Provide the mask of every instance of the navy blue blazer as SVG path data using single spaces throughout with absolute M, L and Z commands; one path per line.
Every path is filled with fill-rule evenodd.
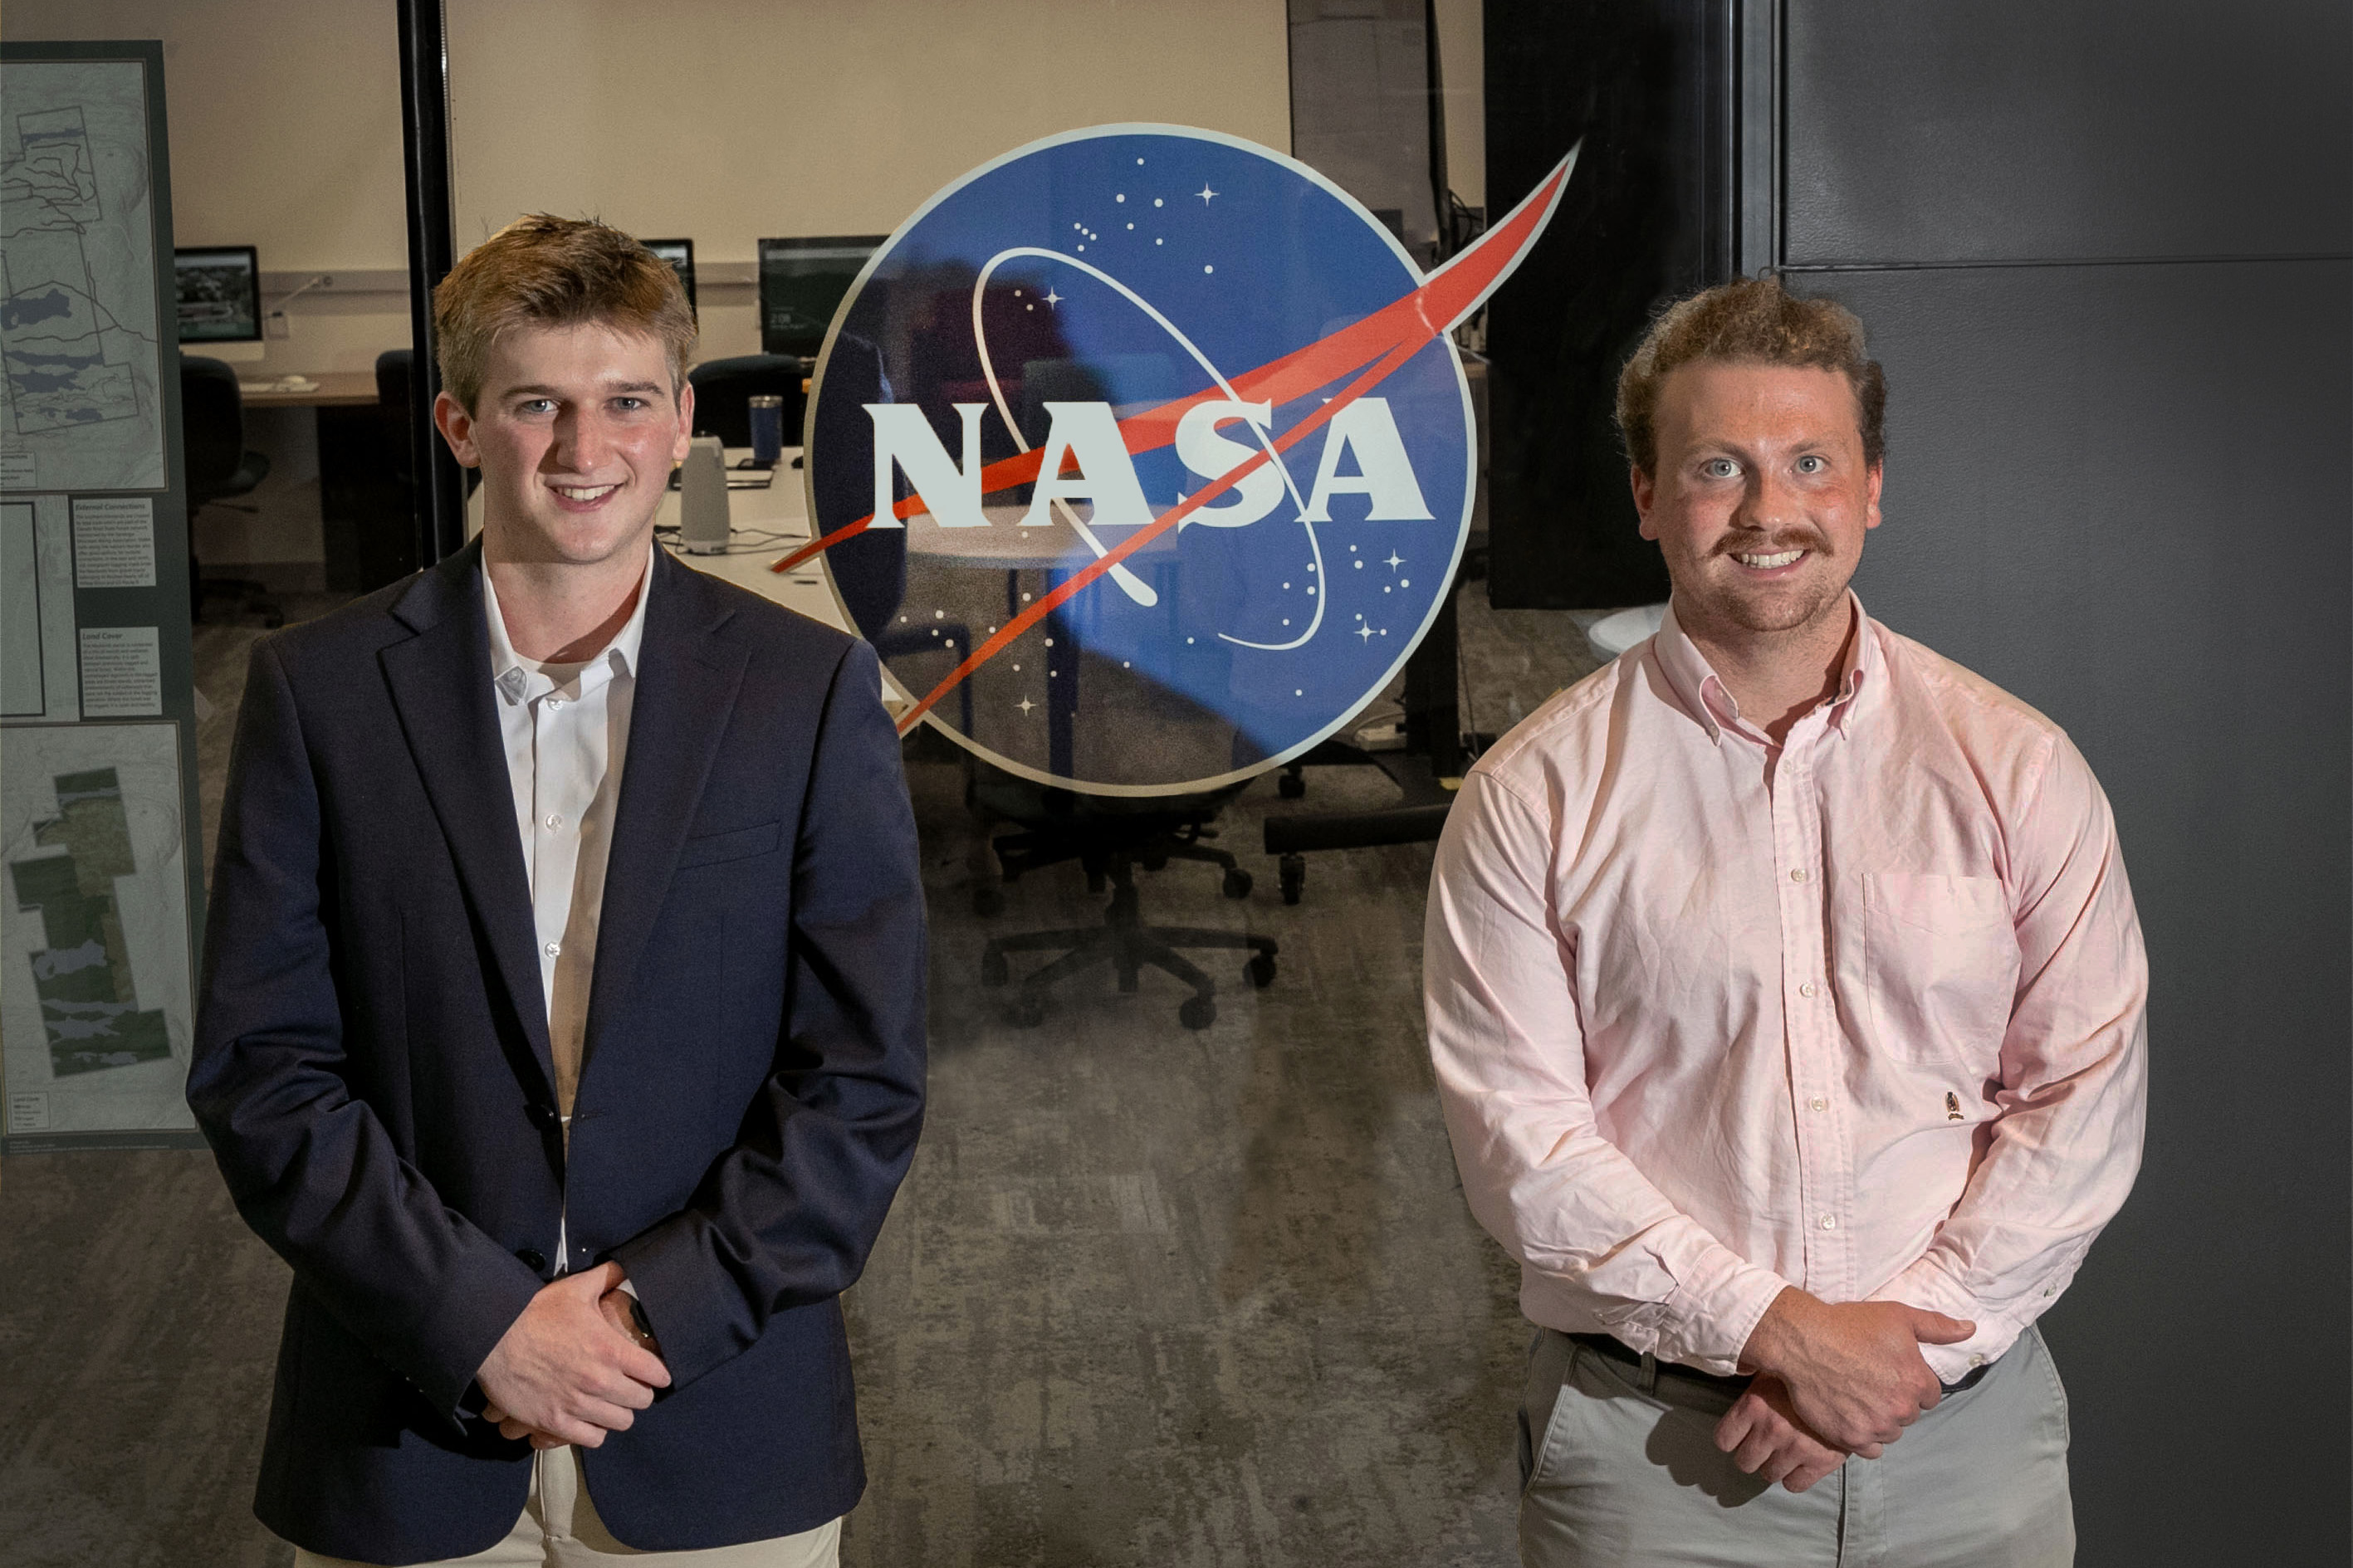
M 214 875 L 189 1098 L 242 1215 L 294 1269 L 255 1511 L 277 1533 L 315 1552 L 394 1565 L 465 1555 L 502 1539 L 525 1505 L 529 1449 L 480 1421 L 476 1369 L 551 1272 L 562 1217 L 575 1260 L 618 1259 L 637 1289 L 675 1384 L 583 1461 L 597 1510 L 619 1540 L 645 1550 L 698 1549 L 796 1533 L 847 1512 L 864 1485 L 839 1294 L 857 1279 L 916 1144 L 924 1091 L 925 929 L 914 827 L 872 651 L 863 643 L 656 554 L 607 884 L 568 1158 L 560 1133 L 531 905 L 491 684 L 478 547 L 397 585 L 257 645 L 237 732 Z

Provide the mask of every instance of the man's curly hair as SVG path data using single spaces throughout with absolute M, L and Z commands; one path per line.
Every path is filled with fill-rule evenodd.
M 1883 461 L 1885 384 L 1882 366 L 1867 356 L 1862 324 L 1853 313 L 1832 300 L 1799 299 L 1786 293 L 1777 277 L 1736 279 L 1675 302 L 1660 315 L 1620 374 L 1616 402 L 1616 420 L 1627 456 L 1645 474 L 1654 472 L 1656 451 L 1654 419 L 1660 388 L 1669 374 L 1685 364 L 1702 361 L 1813 367 L 1841 373 L 1855 395 L 1865 461 L 1873 468 Z

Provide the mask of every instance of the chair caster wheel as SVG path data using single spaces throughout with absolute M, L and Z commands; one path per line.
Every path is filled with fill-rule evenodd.
M 1281 798 L 1293 800 L 1303 798 L 1306 792 L 1306 782 L 1302 775 L 1285 773 L 1278 777 L 1278 794 Z
M 1271 954 L 1261 953 L 1252 957 L 1246 964 L 1246 973 L 1250 984 L 1257 988 L 1262 989 L 1271 984 L 1277 974 L 1277 963 Z
M 1253 879 L 1248 871 L 1236 868 L 1225 870 L 1221 889 L 1225 897 L 1237 900 L 1247 898 L 1252 889 Z
M 1217 1009 L 1214 1001 L 1208 998 L 1196 995 L 1179 1005 L 1178 1014 L 1179 1023 L 1187 1029 L 1198 1030 L 1208 1028 L 1216 1020 Z
M 1307 868 L 1305 856 L 1297 854 L 1286 854 L 1281 858 L 1279 876 L 1282 899 L 1286 905 L 1297 905 L 1302 900 Z
M 1023 994 L 1013 1000 L 1006 1009 L 1006 1020 L 1014 1026 L 1026 1028 L 1042 1026 L 1046 1010 L 1042 1000 L 1033 995 Z
M 983 884 L 975 887 L 972 895 L 972 905 L 975 915 L 983 919 L 991 918 L 1002 913 L 1006 906 L 1005 895 L 1000 889 L 992 885 Z
M 1002 952 L 985 950 L 981 962 L 981 982 L 987 987 L 1002 987 L 1009 983 L 1009 965 Z

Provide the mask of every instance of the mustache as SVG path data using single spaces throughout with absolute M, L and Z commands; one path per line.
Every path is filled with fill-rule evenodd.
M 1826 535 L 1810 529 L 1798 529 L 1779 531 L 1769 535 L 1734 535 L 1721 542 L 1710 553 L 1718 555 L 1780 553 L 1791 550 L 1803 550 L 1824 555 L 1835 553 Z

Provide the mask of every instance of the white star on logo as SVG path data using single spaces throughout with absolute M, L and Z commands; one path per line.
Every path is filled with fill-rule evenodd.
M 1387 559 L 1385 563 L 1391 565 L 1393 570 L 1402 564 L 1402 558 L 1396 553 L 1393 549 L 1392 554 Z
M 1206 180 L 1203 191 L 1196 194 L 1204 201 L 1206 207 L 1213 196 L 1219 194 L 1209 187 Z
M 1374 630 L 1367 625 L 1360 625 L 1356 633 L 1362 640 L 1368 642 L 1371 636 L 1375 635 Z
M 1016 706 L 1026 715 L 1036 706 L 1025 696 Z
M 1062 298 L 1050 287 L 1050 293 L 1044 297 L 1045 301 L 1050 306 L 1058 305 L 1060 298 Z

